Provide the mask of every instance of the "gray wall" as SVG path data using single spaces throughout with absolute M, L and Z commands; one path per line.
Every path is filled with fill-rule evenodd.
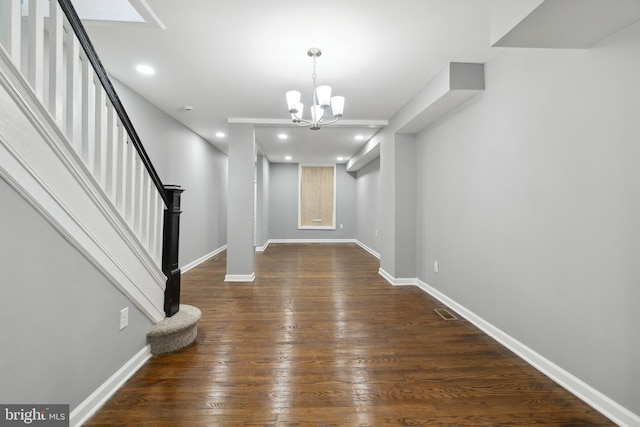
M 163 183 L 179 185 L 186 189 L 181 198 L 182 206 L 180 241 L 179 265 L 184 266 L 227 244 L 227 175 L 228 165 L 227 156 L 212 145 L 123 84 L 113 79 L 115 87 L 133 124 Z
M 395 157 L 396 161 L 395 178 L 395 267 L 394 274 L 396 278 L 412 278 L 416 277 L 416 227 L 416 190 L 417 186 L 416 179 L 416 140 L 415 135 L 395 135 Z
M 379 218 L 380 200 L 379 196 L 380 176 L 380 161 L 379 157 L 358 171 L 356 184 L 357 188 L 357 205 L 356 210 L 357 214 L 356 239 L 377 253 L 380 253 L 378 236 L 379 232 Z
M 270 182 L 269 178 L 270 174 L 270 164 L 267 158 L 263 155 L 257 156 L 257 169 L 256 178 L 257 182 L 256 189 L 256 246 L 261 247 L 265 245 L 269 238 L 269 206 Z
M 640 311 L 637 306 L 640 299 L 640 102 L 640 22 L 586 50 L 504 49 L 485 66 L 487 91 L 417 136 L 417 157 L 418 277 L 635 413 L 640 415 L 640 333 Z M 440 273 L 433 273 L 433 260 L 440 262 Z
M 396 253 L 396 171 L 395 139 L 392 132 L 387 128 L 385 128 L 373 137 L 380 140 L 380 196 L 381 200 L 380 205 L 379 218 L 380 228 L 379 232 L 380 250 L 380 269 L 394 277 L 400 277 L 395 274 L 396 265 L 395 261 Z M 414 248 L 408 248 L 409 251 Z M 399 251 L 403 249 L 398 248 Z
M 336 165 L 336 230 L 298 230 L 298 164 L 272 163 L 270 167 L 269 218 L 269 231 L 270 239 L 356 239 L 356 181 L 354 176 L 345 171 L 345 165 Z M 344 228 L 340 229 L 339 225 L 343 224 Z
M 390 125 L 374 137 L 380 139 L 380 200 L 379 223 L 380 269 L 392 277 L 400 279 L 416 279 L 416 230 L 417 226 L 416 215 L 416 171 L 417 165 L 415 157 L 416 143 L 416 136 L 412 134 L 394 134 L 395 124 L 393 118 Z M 402 116 L 405 112 L 401 109 L 397 115 Z
M 227 234 L 228 238 L 226 265 L 226 280 L 237 281 L 248 281 L 254 277 L 254 249 L 255 237 L 254 232 L 255 218 L 256 147 L 254 126 L 250 124 L 230 124 L 228 137 L 229 141 L 229 161 L 228 176 L 229 189 Z
M 0 247 L 0 257 L 3 275 L 0 285 L 2 296 L 0 303 L 0 374 L 2 378 L 0 389 L 0 402 L 7 404 L 44 403 L 69 403 L 72 410 L 84 400 L 146 345 L 146 334 L 152 323 L 82 255 L 63 238 L 50 224 L 4 181 L 0 178 L 0 198 L 4 206 L 0 228 L 3 243 Z M 129 326 L 119 332 L 119 310 L 129 306 Z

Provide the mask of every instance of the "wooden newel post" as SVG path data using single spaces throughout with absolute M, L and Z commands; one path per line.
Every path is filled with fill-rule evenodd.
M 178 266 L 179 234 L 180 228 L 180 204 L 181 194 L 184 190 L 181 187 L 173 185 L 164 186 L 170 204 L 165 211 L 164 216 L 162 267 L 163 272 L 167 277 L 165 293 L 164 308 L 166 316 L 170 317 L 179 311 L 180 299 L 180 280 L 181 272 Z

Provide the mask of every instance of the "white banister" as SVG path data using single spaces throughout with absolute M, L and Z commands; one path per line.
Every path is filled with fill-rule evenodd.
M 28 34 L 27 69 L 27 77 L 30 84 L 39 98 L 43 101 L 44 89 L 44 83 L 43 79 L 44 73 L 43 67 L 44 63 L 44 14 L 45 0 L 30 0 L 28 9 L 29 13 L 27 20 Z
M 21 0 L 3 0 L 0 3 L 1 12 L 0 33 L 2 45 L 12 59 L 13 63 L 19 68 L 21 63 Z
M 77 153 L 80 152 L 81 148 L 78 131 L 78 122 L 79 79 L 81 79 L 80 62 L 80 44 L 73 31 L 65 20 L 64 30 L 66 37 L 66 93 L 65 124 L 64 131 L 67 137 L 71 142 Z
M 148 233 L 148 245 L 151 255 L 154 256 L 155 238 L 156 212 L 157 200 L 156 191 L 151 191 L 149 195 L 149 220 L 147 225 Z
M 126 168 L 128 156 L 127 155 L 127 140 L 126 131 L 123 126 L 118 120 L 116 135 L 117 141 L 116 148 L 117 152 L 116 159 L 117 157 L 115 178 L 116 182 L 115 184 L 116 192 L 115 191 L 116 206 L 123 218 L 126 218 L 125 212 L 126 200 L 126 184 L 127 168 Z
M 148 175 L 144 173 L 143 180 L 143 184 L 141 202 L 141 221 L 140 238 L 143 244 L 147 247 L 149 247 L 149 234 L 150 212 L 149 204 L 150 202 L 150 192 L 153 191 L 153 185 L 150 180 Z
M 49 34 L 49 44 L 48 48 L 49 56 L 49 71 L 48 104 L 49 110 L 58 124 L 62 123 L 63 115 L 62 89 L 63 77 L 63 52 L 64 44 L 63 13 L 59 5 L 54 0 L 50 6 L 48 36 Z
M 117 154 L 117 125 L 116 114 L 113 105 L 110 103 L 106 103 L 106 148 L 105 191 L 113 203 L 116 204 L 116 198 L 115 193 L 116 187 L 115 178 L 116 174 Z
M 134 227 L 136 192 L 136 163 L 134 155 L 135 150 L 132 143 L 128 142 L 126 151 L 127 153 L 126 159 L 125 194 L 125 217 L 127 222 L 134 232 Z
M 80 54 L 81 68 L 81 86 L 80 84 L 81 99 L 80 128 L 81 126 L 79 153 L 87 166 L 92 170 L 90 162 L 90 141 L 92 136 L 90 131 L 91 119 L 90 113 L 91 99 L 91 90 L 93 85 L 92 80 L 90 77 L 90 62 L 82 50 Z
M 136 173 L 134 192 L 135 196 L 134 203 L 134 217 L 133 228 L 135 233 L 141 241 L 141 232 L 143 217 L 142 219 L 144 184 L 144 178 L 146 174 L 144 172 L 144 166 L 140 158 L 136 156 L 135 159 L 135 175 Z
M 93 116 L 94 128 L 94 176 L 103 189 L 105 189 L 106 148 L 105 137 L 105 98 L 106 98 L 104 90 L 97 78 L 94 78 L 94 112 Z
M 153 209 L 152 240 L 150 246 L 150 252 L 158 264 L 161 264 L 162 248 L 163 241 L 162 240 L 163 222 L 164 218 L 163 214 L 164 210 L 164 204 L 158 192 L 154 192 Z

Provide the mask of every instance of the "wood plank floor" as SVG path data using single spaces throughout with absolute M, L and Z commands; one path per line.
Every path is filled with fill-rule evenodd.
M 255 283 L 224 283 L 226 256 L 221 254 L 182 276 L 182 302 L 198 306 L 203 312 L 196 345 L 178 352 L 153 358 L 130 379 L 85 426 L 508 426 L 540 425 L 551 426 L 602 426 L 614 424 L 505 349 L 465 320 L 442 320 L 433 310 L 443 306 L 416 287 L 391 287 L 378 273 L 379 262 L 354 244 L 271 244 L 265 253 L 256 254 Z

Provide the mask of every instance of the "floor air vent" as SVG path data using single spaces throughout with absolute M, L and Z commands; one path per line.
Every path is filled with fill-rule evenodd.
M 456 316 L 446 309 L 442 308 L 434 309 L 434 311 L 444 320 L 458 320 L 458 317 Z

